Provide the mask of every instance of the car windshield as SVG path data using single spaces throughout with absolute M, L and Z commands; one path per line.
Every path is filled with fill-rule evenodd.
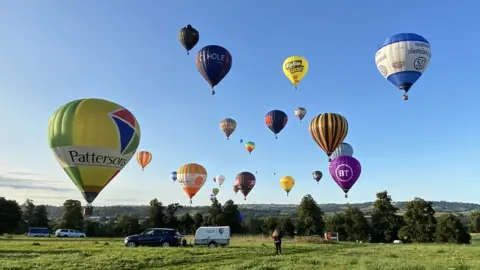
M 153 235 L 154 231 L 155 230 L 148 230 L 144 232 L 143 235 Z

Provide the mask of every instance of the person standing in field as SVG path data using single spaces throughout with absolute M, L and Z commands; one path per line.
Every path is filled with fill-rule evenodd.
M 278 229 L 275 229 L 272 235 L 276 249 L 276 255 L 280 255 L 280 257 L 282 253 L 281 249 L 282 241 L 282 235 L 279 231 Z

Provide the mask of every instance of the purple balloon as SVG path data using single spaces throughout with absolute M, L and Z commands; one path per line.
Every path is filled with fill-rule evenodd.
M 332 177 L 337 184 L 345 193 L 345 197 L 347 198 L 347 193 L 356 182 L 361 174 L 361 167 L 360 162 L 356 159 L 352 157 L 348 156 L 340 156 L 332 160 L 330 164 L 329 171 Z

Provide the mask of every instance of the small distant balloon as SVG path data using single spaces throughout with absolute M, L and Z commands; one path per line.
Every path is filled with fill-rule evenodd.
M 235 130 L 237 126 L 237 122 L 234 119 L 230 118 L 224 118 L 220 123 L 220 128 L 224 133 L 226 136 L 227 140 L 229 140 L 229 138 L 231 135 Z
M 316 180 L 317 184 L 318 184 L 318 183 L 321 179 L 323 176 L 322 172 L 320 171 L 314 171 L 312 174 L 313 179 Z
M 249 140 L 246 144 L 245 142 L 245 148 L 251 155 L 251 153 L 255 148 L 256 146 L 254 142 L 250 141 Z
M 305 116 L 307 112 L 307 110 L 303 107 L 300 107 L 296 108 L 294 112 L 296 117 L 300 120 L 301 123 L 302 120 Z
M 177 179 L 177 172 L 175 171 L 173 172 L 171 172 L 170 176 L 173 181 L 175 182 Z
M 280 179 L 280 184 L 282 188 L 286 191 L 287 195 L 287 197 L 289 193 L 295 184 L 295 181 L 293 177 L 289 176 L 285 176 Z
M 240 143 L 243 143 L 243 139 L 240 139 Z
M 217 196 L 220 190 L 217 188 L 213 188 L 212 191 L 213 195 Z
M 256 183 L 256 179 L 254 175 L 252 173 L 248 172 L 241 172 L 236 176 L 235 183 L 237 185 L 244 196 L 245 201 L 247 196 L 254 187 Z
M 275 138 L 277 139 L 277 134 L 278 134 L 283 130 L 286 125 L 288 121 L 288 117 L 286 113 L 280 110 L 273 110 L 269 112 L 268 112 L 265 117 L 264 119 L 265 123 L 270 130 L 275 134 Z
M 215 176 L 215 178 L 214 182 L 216 182 L 219 186 L 220 187 L 221 187 L 225 180 L 225 176 L 221 175 L 219 175 Z
M 143 171 L 146 166 L 150 163 L 152 159 L 152 155 L 150 152 L 146 151 L 139 151 L 137 154 L 136 159 L 137 157 L 137 161 L 141 167 Z

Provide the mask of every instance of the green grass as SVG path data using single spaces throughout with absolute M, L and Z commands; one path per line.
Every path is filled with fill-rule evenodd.
M 126 269 L 207 269 L 211 270 L 222 269 L 309 269 L 382 269 L 480 269 L 480 235 L 475 235 L 473 244 L 469 246 L 464 245 L 416 244 L 407 245 L 359 244 L 354 243 L 324 244 L 309 243 L 307 240 L 284 240 L 284 255 L 280 257 L 273 256 L 274 250 L 271 239 L 258 237 L 233 237 L 231 247 L 212 249 L 199 247 L 189 248 L 167 248 L 143 247 L 131 249 L 123 247 L 122 239 L 111 239 L 35 239 L 22 237 L 0 238 L 0 269 L 113 269 L 117 270 Z

